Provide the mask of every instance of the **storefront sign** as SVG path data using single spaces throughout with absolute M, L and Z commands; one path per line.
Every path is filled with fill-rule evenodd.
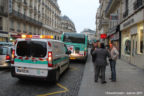
M 121 24 L 120 29 L 121 31 L 126 29 L 134 25 L 135 24 L 136 24 L 144 20 L 143 15 L 143 13 L 144 15 L 143 10 L 139 11 L 137 11 L 139 12 L 135 14 L 130 17 L 125 21 Z
M 123 24 L 123 27 L 125 27 L 133 23 L 134 23 L 134 19 L 133 18 L 127 21 L 127 22 Z
M 118 20 L 119 18 L 118 14 L 110 14 L 110 20 Z
M 112 41 L 119 40 L 119 32 L 116 33 L 110 36 L 110 40 Z
M 111 28 L 107 34 L 107 36 L 109 36 L 117 32 L 117 26 L 113 27 L 112 30 Z
M 101 39 L 106 39 L 107 38 L 107 34 L 101 34 Z
M 8 37 L 8 32 L 6 32 L 0 31 L 0 37 Z

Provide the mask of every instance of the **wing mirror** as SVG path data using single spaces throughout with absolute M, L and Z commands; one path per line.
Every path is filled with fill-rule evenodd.
M 71 53 L 70 49 L 69 51 L 66 52 L 66 54 L 70 55 Z

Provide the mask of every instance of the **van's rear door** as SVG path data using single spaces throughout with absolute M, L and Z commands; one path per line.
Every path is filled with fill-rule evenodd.
M 27 75 L 37 76 L 46 77 L 48 73 L 48 61 L 46 60 L 47 54 L 47 43 L 44 41 L 29 40 L 25 40 L 23 41 L 18 41 L 16 48 L 16 55 L 17 55 L 14 61 L 14 63 L 16 74 L 20 74 Z

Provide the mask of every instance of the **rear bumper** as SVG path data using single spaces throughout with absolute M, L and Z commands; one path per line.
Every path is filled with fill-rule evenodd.
M 88 57 L 86 56 L 82 56 L 76 55 L 78 56 L 74 55 L 70 55 L 70 60 L 84 60 Z
M 11 64 L 9 63 L 2 63 L 4 64 L 0 64 L 0 68 L 10 68 L 11 66 Z
M 51 82 L 49 81 L 54 81 L 55 79 L 56 73 L 56 69 L 52 70 L 50 70 L 48 71 L 48 75 L 46 77 L 34 76 L 30 76 L 18 74 L 16 74 L 15 69 L 15 67 L 11 67 L 11 73 L 12 77 L 21 78 L 32 80 L 45 80 Z

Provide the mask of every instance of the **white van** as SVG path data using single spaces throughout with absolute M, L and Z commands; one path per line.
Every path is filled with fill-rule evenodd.
M 43 79 L 49 81 L 56 82 L 59 80 L 60 76 L 65 70 L 69 68 L 69 56 L 70 52 L 66 52 L 64 44 L 60 41 L 49 39 L 39 39 L 28 38 L 24 39 L 17 39 L 15 46 L 15 50 L 13 50 L 14 59 L 13 60 L 11 63 L 12 68 L 11 73 L 13 77 L 16 77 L 20 79 L 27 78 L 29 77 L 31 79 Z

